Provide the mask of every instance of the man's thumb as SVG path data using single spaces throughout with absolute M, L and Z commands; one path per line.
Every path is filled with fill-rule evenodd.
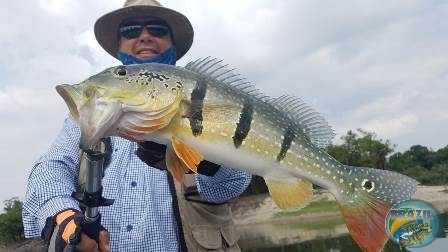
M 99 248 L 101 252 L 110 252 L 110 244 L 109 246 L 110 239 L 110 235 L 108 231 L 104 230 L 101 230 L 99 236 Z

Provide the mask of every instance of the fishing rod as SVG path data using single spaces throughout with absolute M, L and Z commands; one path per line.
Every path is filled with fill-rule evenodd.
M 72 197 L 78 201 L 82 210 L 83 210 L 84 216 L 80 225 L 83 233 L 87 234 L 91 238 L 95 240 L 99 245 L 99 234 L 102 228 L 101 225 L 101 215 L 99 211 L 99 206 L 109 206 L 114 203 L 114 199 L 107 199 L 102 196 L 103 187 L 102 186 L 102 180 L 104 172 L 104 164 L 107 148 L 101 151 L 101 142 L 87 150 L 83 150 L 83 155 L 80 157 L 85 157 L 87 165 L 86 166 L 86 181 L 83 190 L 72 193 Z M 80 232 L 75 232 L 74 236 L 69 239 L 74 241 L 67 245 L 64 251 L 75 251 L 75 247 L 80 239 Z

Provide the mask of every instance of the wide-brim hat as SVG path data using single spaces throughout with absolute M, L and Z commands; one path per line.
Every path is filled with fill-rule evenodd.
M 94 26 L 94 30 L 95 36 L 98 42 L 108 53 L 114 57 L 117 57 L 119 42 L 118 32 L 120 24 L 125 20 L 140 17 L 154 17 L 165 21 L 169 25 L 172 35 L 173 42 L 176 48 L 178 60 L 188 51 L 192 44 L 194 35 L 193 28 L 189 20 L 182 14 L 174 10 L 162 6 L 161 4 L 154 0 L 126 0 L 123 7 L 104 15 L 97 20 Z

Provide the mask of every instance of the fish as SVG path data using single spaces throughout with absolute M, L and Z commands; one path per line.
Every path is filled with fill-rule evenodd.
M 422 241 L 428 237 L 431 232 L 427 229 L 421 229 L 415 232 L 414 232 L 410 235 L 401 236 L 399 239 L 399 243 L 402 247 L 411 246 L 417 243 L 417 242 L 421 244 L 422 244 Z
M 273 98 L 266 95 L 220 60 L 207 57 L 190 62 L 184 67 L 153 63 L 111 67 L 75 85 L 63 84 L 55 87 L 65 101 L 73 117 L 78 122 L 81 132 L 80 149 L 88 149 L 104 137 L 119 136 L 136 142 L 151 141 L 166 145 L 166 167 L 177 181 L 183 181 L 185 172 L 190 171 L 197 172 L 198 165 L 205 160 L 263 177 L 273 200 L 281 209 L 302 208 L 312 200 L 313 184 L 328 189 L 334 196 L 350 233 L 359 246 L 365 251 L 381 251 L 388 238 L 385 227 L 385 217 L 394 204 L 410 198 L 416 191 L 417 181 L 404 175 L 390 171 L 363 167 L 353 167 L 342 164 L 325 151 L 335 134 L 324 118 L 301 99 L 291 95 L 285 95 Z

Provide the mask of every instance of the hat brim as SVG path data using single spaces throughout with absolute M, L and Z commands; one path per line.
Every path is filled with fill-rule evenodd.
M 156 6 L 136 5 L 124 7 L 104 15 L 97 20 L 94 26 L 94 30 L 95 36 L 99 44 L 111 55 L 116 58 L 117 56 L 119 43 L 118 32 L 119 26 L 124 20 L 139 17 L 154 17 L 164 20 L 170 27 L 174 44 L 176 46 L 177 56 L 177 60 L 184 56 L 191 46 L 193 41 L 194 34 L 192 26 L 188 19 L 183 14 L 168 8 Z

